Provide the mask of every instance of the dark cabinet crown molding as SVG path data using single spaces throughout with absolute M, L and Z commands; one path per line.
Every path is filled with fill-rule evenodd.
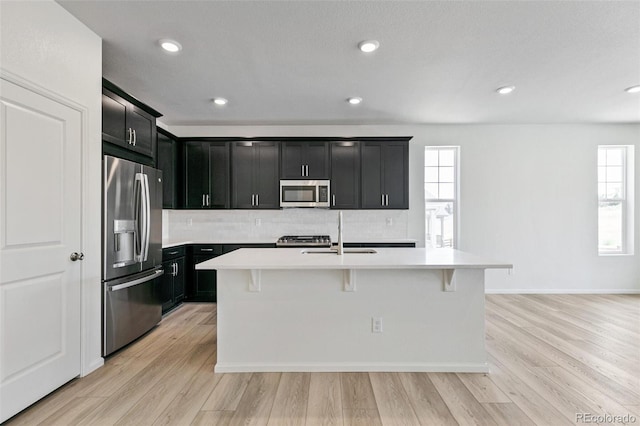
M 103 77 L 102 79 L 103 88 L 105 88 L 126 100 L 135 106 L 141 109 L 156 118 L 161 117 L 163 114 L 152 108 L 146 104 L 137 99 L 113 83 Z

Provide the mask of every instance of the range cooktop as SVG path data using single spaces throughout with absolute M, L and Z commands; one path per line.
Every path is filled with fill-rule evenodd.
M 306 236 L 283 236 L 278 239 L 276 243 L 277 247 L 331 247 L 331 240 L 329 235 L 308 235 Z

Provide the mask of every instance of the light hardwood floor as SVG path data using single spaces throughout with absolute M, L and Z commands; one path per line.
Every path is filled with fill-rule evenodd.
M 213 369 L 216 358 L 216 312 L 214 304 L 186 304 L 169 315 L 149 334 L 107 360 L 105 366 L 84 378 L 74 380 L 10 420 L 8 425 L 113 425 L 191 425 L 466 425 L 552 425 L 577 424 L 577 413 L 635 415 L 635 424 L 640 424 L 640 295 L 487 295 L 486 300 L 486 335 L 491 374 L 416 373 L 282 373 L 214 374 Z

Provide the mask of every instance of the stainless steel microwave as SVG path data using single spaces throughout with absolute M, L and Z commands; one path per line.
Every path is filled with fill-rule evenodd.
M 329 198 L 330 188 L 330 180 L 280 180 L 280 207 L 286 208 L 289 207 L 309 207 L 330 208 Z

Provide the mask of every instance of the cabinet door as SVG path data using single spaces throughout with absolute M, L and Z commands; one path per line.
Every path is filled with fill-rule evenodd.
M 361 207 L 367 209 L 372 209 L 383 208 L 382 193 L 383 195 L 382 178 L 382 170 L 383 148 L 382 144 L 375 142 L 362 142 L 361 147 Z
M 306 178 L 311 179 L 329 179 L 328 155 L 329 145 L 327 142 L 306 142 L 306 148 L 305 163 L 307 171 L 307 175 Z
M 177 177 L 177 142 L 164 134 L 158 132 L 157 137 L 157 168 L 163 171 L 163 208 L 168 209 L 174 209 L 178 207 L 177 198 L 177 189 L 176 185 Z
M 126 118 L 126 101 L 108 92 L 102 94 L 102 136 L 103 140 L 129 148 L 128 139 L 128 134 L 125 126 Z
M 229 163 L 228 144 L 211 143 L 208 148 L 209 156 L 210 173 L 209 178 L 209 192 L 210 196 L 208 208 L 229 208 Z
M 256 195 L 256 207 L 262 209 L 275 209 L 279 208 L 279 176 L 278 169 L 279 145 L 275 142 L 258 142 L 254 144 L 254 192 Z
M 408 143 L 399 142 L 397 143 L 388 143 L 383 146 L 383 192 L 387 197 L 387 203 L 386 208 L 395 209 L 408 209 Z
M 253 184 L 254 150 L 252 143 L 238 142 L 232 144 L 232 198 L 232 208 L 253 208 L 254 192 Z
M 210 270 L 195 270 L 194 273 L 193 287 L 194 291 L 192 300 L 212 302 L 216 302 L 216 271 Z M 216 256 L 208 256 L 194 255 L 194 265 Z
M 131 128 L 135 133 L 133 139 L 132 150 L 136 151 L 144 155 L 152 157 L 154 156 L 154 152 L 155 118 L 149 115 L 140 109 L 130 104 L 127 107 L 126 128 Z
M 185 180 L 184 203 L 185 208 L 190 209 L 198 209 L 205 208 L 206 196 L 209 192 L 209 159 L 207 154 L 204 150 L 202 142 L 185 142 Z
M 174 306 L 174 301 L 173 297 L 174 291 L 174 278 L 173 274 L 174 268 L 173 266 L 174 262 L 173 260 L 162 263 L 164 274 L 159 278 L 160 286 L 159 291 L 160 295 L 160 299 L 162 304 L 162 311 L 163 313 L 170 309 Z
M 331 178 L 330 176 L 331 194 L 331 207 L 338 209 L 355 209 L 359 207 L 360 203 L 359 191 L 360 183 L 360 155 L 359 142 L 332 142 L 330 148 Z
M 184 299 L 185 293 L 185 272 L 186 274 L 185 266 L 186 264 L 184 256 L 173 260 L 176 265 L 176 274 L 173 278 L 173 301 L 174 305 L 180 303 Z
M 300 179 L 304 178 L 304 142 L 282 142 L 281 178 L 286 179 Z

